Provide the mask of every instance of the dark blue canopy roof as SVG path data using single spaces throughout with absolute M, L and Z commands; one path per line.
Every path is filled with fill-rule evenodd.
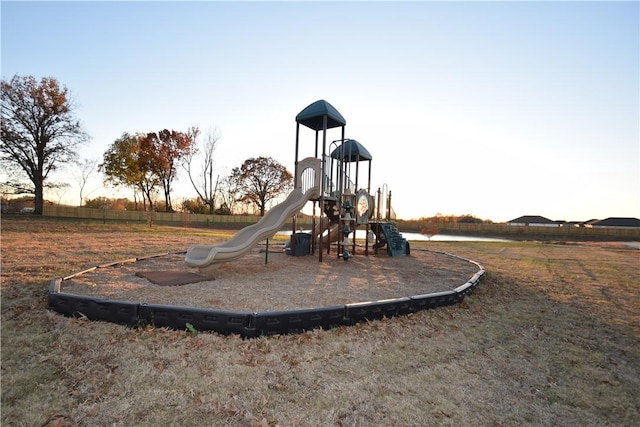
M 359 160 L 372 160 L 372 156 L 364 146 L 357 141 L 352 139 L 345 139 L 342 145 L 343 146 L 339 146 L 331 153 L 331 157 L 335 159 L 340 159 L 346 162 L 351 162 Z
M 296 117 L 296 122 L 300 123 L 314 130 L 323 130 L 323 116 L 327 114 L 327 129 L 346 125 L 346 121 L 340 113 L 330 104 L 324 100 L 320 100 L 311 104 L 301 111 Z

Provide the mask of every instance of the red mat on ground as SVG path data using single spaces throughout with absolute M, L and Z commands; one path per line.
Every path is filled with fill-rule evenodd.
M 137 272 L 136 276 L 148 279 L 150 281 L 155 284 L 162 286 L 178 286 L 208 280 L 215 280 L 194 273 L 177 271 L 148 271 L 144 272 Z

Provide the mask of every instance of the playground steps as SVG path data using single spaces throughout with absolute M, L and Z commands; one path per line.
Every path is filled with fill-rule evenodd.
M 407 252 L 407 242 L 394 224 L 390 222 L 377 223 L 377 227 L 374 227 L 374 231 L 378 235 L 380 240 L 387 245 L 387 251 L 390 256 L 394 256 L 405 255 Z M 379 231 L 375 231 L 376 228 Z

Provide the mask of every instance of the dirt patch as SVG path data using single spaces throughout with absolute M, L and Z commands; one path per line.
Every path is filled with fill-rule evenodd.
M 282 251 L 269 253 L 268 262 L 265 263 L 265 254 L 258 248 L 242 258 L 222 265 L 213 272 L 213 276 L 198 281 L 196 272 L 184 263 L 184 254 L 178 253 L 98 269 L 63 281 L 61 292 L 137 302 L 246 311 L 271 311 L 320 307 L 417 295 L 450 290 L 465 283 L 478 271 L 478 267 L 468 261 L 441 253 L 428 251 L 413 251 L 410 256 L 390 257 L 386 255 L 358 255 L 345 261 L 335 256 L 325 256 L 322 263 L 314 256 L 294 257 L 285 255 Z M 168 286 L 154 283 L 139 274 L 170 271 L 176 275 L 192 275 L 195 283 Z

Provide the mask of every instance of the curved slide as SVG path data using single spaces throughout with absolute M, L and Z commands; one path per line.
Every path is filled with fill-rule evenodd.
M 339 225 L 337 224 L 333 224 L 335 225 L 332 225 L 329 231 L 329 235 L 324 235 L 322 241 L 324 247 L 328 244 L 339 241 L 340 239 L 340 234 Z M 316 234 L 317 237 L 320 234 L 319 231 Z
M 323 236 L 322 243 L 324 247 L 328 244 L 339 241 L 340 239 L 339 224 L 335 224 L 330 227 L 328 239 L 326 234 Z M 314 230 L 314 235 L 317 239 L 320 234 L 320 227 L 317 223 Z M 285 245 L 285 249 L 291 247 L 291 237 Z
M 194 245 L 189 248 L 185 257 L 185 263 L 190 266 L 199 268 L 201 272 L 209 271 L 218 267 L 220 263 L 230 261 L 246 254 L 261 241 L 271 237 L 281 228 L 289 217 L 303 208 L 307 201 L 317 193 L 317 189 L 311 187 L 304 194 L 300 188 L 294 189 L 284 201 L 271 209 L 260 221 L 244 228 L 239 231 L 228 241 L 219 245 Z

